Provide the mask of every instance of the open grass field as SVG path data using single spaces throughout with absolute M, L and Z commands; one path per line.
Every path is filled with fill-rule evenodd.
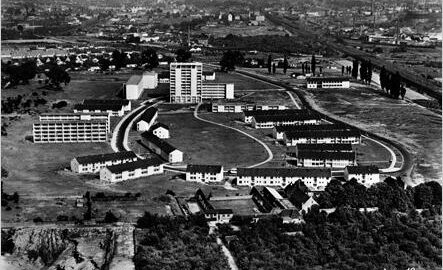
M 412 179 L 416 184 L 422 181 L 436 180 L 441 182 L 442 174 L 442 153 L 441 149 L 442 141 L 442 137 L 441 116 L 440 116 L 412 103 L 406 101 L 396 100 L 383 96 L 377 90 L 366 87 L 354 87 L 350 89 L 339 89 L 315 90 L 305 91 L 313 106 L 326 113 L 335 115 L 352 124 L 379 135 L 401 143 L 414 157 L 415 168 Z
M 222 208 L 232 209 L 235 215 L 252 215 L 257 213 L 259 213 L 253 209 L 257 209 L 257 207 L 254 202 L 250 199 L 239 199 L 231 200 L 228 198 L 225 200 L 216 200 L 218 201 L 211 200 L 210 202 L 212 206 L 216 209 L 224 209 Z
M 219 164 L 224 165 L 226 169 L 233 167 L 252 165 L 266 159 L 267 155 L 264 149 L 258 143 L 247 137 L 235 131 L 218 126 L 195 119 L 191 113 L 181 113 L 177 114 L 159 114 L 159 121 L 169 126 L 171 130 L 171 137 L 168 141 L 180 150 L 184 152 L 184 163 L 209 164 Z
M 391 156 L 388 150 L 383 147 L 379 144 L 373 141 L 366 138 L 362 138 L 362 143 L 354 146 L 354 149 L 357 153 L 357 163 L 360 165 L 374 165 L 382 169 L 389 167 L 390 163 Z
M 264 82 L 258 81 L 255 79 L 244 76 L 237 73 L 216 72 L 214 81 L 207 81 L 207 83 L 234 83 L 234 88 L 236 92 L 239 91 L 262 90 L 274 89 L 278 89 L 280 87 Z M 210 70 L 212 69 L 207 69 Z
M 201 28 L 202 32 L 208 34 L 217 38 L 222 38 L 226 37 L 226 35 L 230 34 L 238 36 L 246 36 L 269 35 L 285 35 L 285 32 L 269 25 L 254 26 L 240 25 L 233 25 L 229 26 L 224 25 L 220 26 L 205 26 Z
M 260 91 L 249 93 L 242 93 L 239 97 L 238 101 L 251 102 L 259 104 L 268 104 L 285 105 L 291 108 L 296 108 L 296 107 L 290 98 L 290 97 L 286 92 L 282 91 L 274 90 L 276 91 Z

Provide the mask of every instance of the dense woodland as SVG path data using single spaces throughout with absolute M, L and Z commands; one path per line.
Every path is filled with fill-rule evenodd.
M 305 224 L 288 226 L 282 224 L 278 218 L 261 220 L 257 223 L 250 223 L 243 219 L 240 232 L 234 232 L 224 225 L 220 230 L 223 236 L 235 236 L 235 240 L 227 241 L 240 269 L 407 269 L 413 267 L 417 269 L 441 269 L 441 216 L 436 214 L 441 212 L 441 187 L 438 183 L 432 182 L 405 189 L 401 180 L 390 179 L 368 189 L 353 181 L 342 186 L 339 182 L 333 181 L 318 199 L 322 207 L 337 207 L 336 211 L 328 216 L 315 206 L 308 214 L 304 214 Z M 364 206 L 376 206 L 381 209 L 377 212 L 361 212 L 356 208 Z M 294 230 L 302 232 L 290 236 L 285 232 Z M 426 208 L 419 215 L 415 208 Z
M 143 217 L 138 220 L 137 227 L 141 229 L 136 233 L 137 244 L 136 253 L 134 259 L 136 269 L 163 270 L 174 270 L 178 269 L 182 270 L 193 269 L 229 269 L 226 259 L 223 255 L 220 247 L 216 242 L 214 235 L 208 235 L 209 229 L 207 224 L 203 216 L 197 216 L 189 219 L 162 217 L 146 213 Z

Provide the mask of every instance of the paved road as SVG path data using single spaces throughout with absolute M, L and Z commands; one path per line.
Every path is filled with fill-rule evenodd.
M 268 154 L 268 158 L 265 160 L 256 164 L 250 166 L 247 168 L 251 168 L 255 167 L 260 166 L 267 163 L 273 159 L 273 154 L 270 148 L 262 141 L 245 132 L 233 127 L 232 127 L 222 124 L 208 120 L 202 118 L 198 116 L 198 110 L 201 104 L 200 102 L 196 107 L 194 111 L 194 117 L 199 120 L 205 122 L 220 126 L 226 128 L 234 130 L 254 140 L 260 144 L 264 147 Z

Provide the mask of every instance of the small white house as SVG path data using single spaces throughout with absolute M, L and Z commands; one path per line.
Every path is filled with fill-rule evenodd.
M 152 126 L 152 133 L 161 139 L 166 139 L 170 138 L 170 134 L 169 127 L 166 125 L 162 123 L 156 123 L 156 124 Z
M 158 111 L 156 108 L 152 107 L 150 107 L 142 114 L 137 122 L 137 131 L 148 131 L 154 123 L 158 116 Z
M 345 168 L 344 175 L 346 180 L 348 181 L 354 178 L 358 181 L 358 183 L 365 185 L 367 187 L 380 182 L 380 178 L 379 169 L 375 166 L 348 166 Z
M 220 182 L 224 179 L 223 172 L 223 167 L 218 165 L 189 165 L 187 166 L 186 175 L 186 181 L 191 181 L 205 183 L 216 182 Z

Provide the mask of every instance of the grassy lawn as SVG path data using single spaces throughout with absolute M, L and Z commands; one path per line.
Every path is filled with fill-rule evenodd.
M 159 114 L 159 121 L 167 125 L 171 128 L 171 137 L 168 141 L 177 148 L 184 152 L 184 163 L 211 164 L 220 164 L 224 165 L 226 169 L 233 167 L 252 165 L 266 159 L 266 152 L 260 145 L 251 139 L 235 131 L 200 121 L 194 118 L 191 113 L 182 113 L 178 114 Z
M 266 104 L 285 105 L 291 108 L 296 108 L 290 97 L 286 92 L 282 91 L 256 91 L 258 92 L 246 93 L 242 93 L 237 97 L 239 97 L 238 101 L 251 102 L 261 104 Z
M 235 73 L 216 72 L 214 81 L 207 81 L 207 83 L 234 83 L 234 87 L 235 91 L 250 90 L 259 90 L 274 89 L 278 89 L 278 87 L 274 85 L 259 81 L 255 79 L 251 78 Z
M 354 149 L 357 153 L 357 163 L 360 165 L 374 165 L 380 168 L 385 168 L 389 167 L 390 163 L 391 156 L 388 150 L 377 143 L 371 140 L 362 137 L 362 143 L 358 145 L 354 146 Z
M 352 124 L 402 144 L 414 157 L 415 165 L 415 169 L 413 173 L 413 182 L 417 182 L 433 180 L 441 181 L 442 175 L 442 153 L 441 149 L 442 141 L 442 135 L 441 117 L 417 105 L 406 101 L 396 100 L 381 95 L 379 91 L 371 88 L 359 86 L 348 89 L 339 89 L 317 90 L 305 91 L 313 106 L 326 113 L 333 114 Z
M 252 200 L 253 199 L 247 199 L 229 200 L 228 198 L 225 200 L 215 201 L 211 200 L 210 202 L 212 206 L 216 209 L 221 209 L 225 208 L 233 210 L 234 214 L 239 215 L 252 215 L 258 213 L 253 209 L 257 209 L 256 205 L 255 204 Z

